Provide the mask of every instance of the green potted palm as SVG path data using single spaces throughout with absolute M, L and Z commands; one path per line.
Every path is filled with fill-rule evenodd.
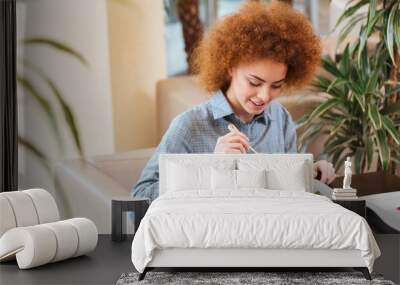
M 25 58 L 19 58 L 19 68 L 23 66 L 24 70 L 28 71 L 32 74 L 36 74 L 46 85 L 50 91 L 48 94 L 45 94 L 37 85 L 28 74 L 28 72 L 22 72 L 18 69 L 17 76 L 17 82 L 25 92 L 26 95 L 31 97 L 38 105 L 40 109 L 45 115 L 52 131 L 57 145 L 64 151 L 64 144 L 61 135 L 60 125 L 56 115 L 56 107 L 51 102 L 50 98 L 54 97 L 62 113 L 63 120 L 64 119 L 72 137 L 74 144 L 80 156 L 83 156 L 82 140 L 75 114 L 62 92 L 55 82 L 42 70 Z M 21 42 L 25 47 L 34 46 L 43 46 L 48 47 L 62 54 L 76 59 L 85 66 L 88 66 L 86 59 L 77 51 L 68 45 L 58 40 L 47 37 L 33 37 L 25 39 Z M 46 154 L 44 150 L 38 145 L 26 138 L 22 134 L 18 134 L 18 143 L 33 155 L 44 167 L 51 174 L 50 159 Z
M 341 168 L 347 156 L 352 157 L 355 175 L 353 182 L 354 187 L 358 188 L 360 195 L 392 191 L 400 189 L 400 178 L 394 175 L 400 163 L 400 86 L 399 78 L 400 64 L 400 2 L 396 0 L 377 1 L 373 0 L 350 1 L 346 9 L 339 19 L 337 25 L 347 21 L 339 33 L 338 44 L 342 42 L 359 21 L 361 25 L 359 38 L 345 47 L 343 52 L 334 59 L 327 57 L 322 59 L 322 67 L 327 72 L 328 76 L 318 76 L 313 85 L 326 96 L 326 100 L 309 114 L 301 118 L 298 123 L 307 129 L 299 139 L 300 148 L 322 134 L 326 135 L 327 139 L 322 152 L 329 157 L 337 171 Z M 380 39 L 371 51 L 367 47 L 367 43 L 372 36 Z M 332 184 L 340 187 L 341 177 Z M 367 14 L 360 12 L 367 4 L 368 8 Z M 393 186 L 385 188 L 385 183 Z

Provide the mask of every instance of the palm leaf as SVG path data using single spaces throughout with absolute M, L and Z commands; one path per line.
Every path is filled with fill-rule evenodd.
M 379 12 L 370 19 L 368 19 L 368 21 L 366 29 L 367 33 L 366 33 L 368 37 L 375 31 L 376 26 L 378 22 L 382 17 L 383 16 L 385 11 L 384 10 L 380 10 Z
M 363 148 L 359 147 L 356 149 L 354 161 L 355 167 L 354 165 L 355 171 L 355 173 L 358 174 L 362 173 L 362 167 L 365 156 L 365 153 Z
M 80 156 L 83 156 L 83 151 L 81 141 L 81 136 L 79 132 L 79 129 L 76 122 L 74 113 L 73 113 L 72 109 L 65 100 L 64 100 L 60 90 L 52 80 L 48 77 L 45 74 L 42 70 L 27 60 L 23 60 L 24 66 L 25 66 L 33 70 L 40 75 L 45 82 L 46 82 L 56 99 L 60 105 L 63 113 L 64 118 L 70 131 L 73 136 L 74 141 Z
M 394 53 L 394 27 L 395 23 L 394 23 L 396 11 L 397 11 L 398 4 L 394 4 L 389 14 L 389 16 L 387 22 L 387 30 L 385 36 L 385 42 L 391 59 L 393 64 L 395 64 Z
M 33 37 L 35 38 L 30 38 L 23 40 L 24 44 L 29 45 L 45 45 L 56 49 L 57 50 L 67 54 L 74 57 L 82 63 L 83 65 L 88 66 L 88 63 L 86 59 L 77 51 L 71 47 L 64 43 L 49 38 L 39 37 Z
M 48 78 L 45 78 L 46 81 L 50 88 L 51 88 L 52 92 L 58 100 L 58 101 L 61 106 L 64 116 L 66 122 L 73 136 L 75 143 L 76 146 L 79 152 L 80 156 L 83 156 L 83 151 L 80 136 L 79 130 L 76 123 L 74 115 L 71 108 L 69 106 L 63 98 L 59 90 L 55 84 Z
M 384 171 L 387 171 L 390 159 L 390 153 L 387 136 L 385 131 L 381 129 L 381 130 L 376 131 L 376 135 L 375 136 L 377 143 L 380 160 Z
M 373 146 L 374 148 L 373 142 L 372 140 L 368 138 L 366 141 L 366 146 L 367 160 L 368 164 L 367 165 L 367 170 L 369 170 L 371 166 L 373 158 L 373 153 L 374 151 Z
M 351 57 L 350 53 L 349 44 L 347 44 L 343 52 L 343 54 L 342 58 L 339 63 L 339 67 L 345 78 L 347 79 L 350 74 Z
M 363 14 L 354 15 L 356 16 L 352 17 L 346 25 L 341 31 L 338 36 L 338 39 L 336 45 L 336 51 L 338 48 L 343 42 L 347 37 L 352 30 L 354 29 L 354 25 L 363 20 L 366 18 L 366 13 L 361 13 Z
M 302 115 L 296 122 L 296 129 L 298 129 L 302 127 L 307 122 L 309 115 L 310 114 L 305 114 L 307 115 Z
M 310 126 L 303 132 L 299 138 L 300 145 L 300 149 L 302 147 L 311 140 L 317 135 L 319 135 L 321 130 L 323 126 L 320 124 L 316 124 L 311 126 Z
M 368 78 L 369 73 L 371 72 L 371 68 L 368 54 L 368 50 L 365 47 L 365 43 L 364 46 L 361 45 L 362 35 L 360 35 L 360 44 L 358 48 L 358 63 L 360 67 L 360 68 L 356 69 L 359 75 L 360 82 L 365 82 Z
M 347 122 L 347 118 L 341 118 L 343 119 L 338 119 L 336 123 L 332 128 L 330 131 L 329 135 L 330 137 L 336 134 L 339 129 Z
M 382 119 L 377 106 L 373 104 L 369 106 L 368 111 L 368 116 L 372 123 L 375 129 L 378 130 L 382 128 Z
M 398 144 L 400 144 L 400 137 L 398 131 L 395 126 L 392 120 L 387 116 L 382 116 L 382 120 L 384 129 L 388 130 L 387 131 L 395 141 Z
M 373 91 L 377 89 L 377 87 L 379 76 L 379 71 L 375 70 L 376 71 L 373 71 L 371 76 L 366 87 L 365 93 L 370 93 L 375 92 Z
M 60 132 L 58 128 L 56 116 L 54 111 L 49 101 L 41 95 L 39 93 L 37 89 L 32 83 L 30 80 L 19 75 L 17 75 L 17 81 L 27 92 L 27 94 L 31 95 L 36 101 L 48 118 L 49 120 L 50 125 L 54 132 L 58 141 L 59 145 L 62 145 L 62 141 Z
M 394 19 L 394 37 L 397 47 L 398 50 L 400 50 L 400 5 L 399 5 L 395 16 Z
M 331 139 L 326 143 L 324 148 L 325 152 L 330 153 L 334 151 L 339 148 L 347 148 L 351 142 L 355 140 L 355 138 L 353 137 L 348 137 L 336 136 Z
M 331 90 L 336 87 L 337 88 L 348 83 L 348 80 L 343 78 L 336 78 L 328 87 L 326 90 L 327 93 L 330 93 Z
M 340 103 L 339 102 L 337 99 L 333 98 L 334 99 L 329 99 L 318 106 L 310 115 L 308 119 L 308 121 L 311 121 L 316 119 L 332 108 L 333 108 Z
M 42 151 L 36 146 L 35 145 L 24 138 L 22 136 L 18 135 L 18 143 L 21 145 L 34 155 L 49 173 L 51 172 L 49 163 L 49 159 L 46 156 L 43 151 Z
M 332 82 L 333 81 L 325 77 L 319 75 L 318 74 L 313 82 L 313 86 L 321 90 L 325 91 L 329 87 Z
M 366 107 L 365 106 L 365 97 L 360 95 L 361 94 L 363 94 L 358 92 L 353 92 L 352 94 L 356 100 L 358 104 L 362 110 L 362 112 L 365 112 Z M 355 89 L 355 85 L 352 85 L 352 88 Z
M 361 1 L 360 1 L 356 4 L 346 9 L 342 14 L 337 21 L 336 25 L 335 25 L 334 29 L 336 29 L 343 20 L 352 16 L 356 12 L 363 6 L 367 4 L 368 4 L 368 0 L 363 0 Z
M 335 76 L 336 77 L 342 78 L 344 77 L 342 73 L 337 67 L 335 63 L 328 57 L 324 57 L 322 60 L 322 67 L 331 74 Z

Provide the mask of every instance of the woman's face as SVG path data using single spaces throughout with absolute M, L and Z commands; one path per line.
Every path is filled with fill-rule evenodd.
M 231 79 L 230 85 L 227 91 L 227 97 L 236 115 L 246 122 L 250 121 L 256 115 L 261 113 L 266 107 L 271 100 L 281 95 L 281 90 L 283 86 L 287 71 L 286 65 L 281 63 L 276 62 L 269 59 L 261 59 L 251 63 L 241 64 L 236 67 L 232 68 L 229 72 Z

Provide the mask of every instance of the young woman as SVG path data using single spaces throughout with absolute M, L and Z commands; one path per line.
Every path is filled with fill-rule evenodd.
M 206 102 L 196 106 L 176 117 L 163 137 L 155 152 L 144 169 L 140 178 L 133 190 L 133 196 L 147 197 L 153 200 L 159 196 L 159 174 L 158 159 L 160 153 L 247 153 L 250 146 L 260 153 L 296 153 L 296 133 L 295 126 L 287 110 L 274 99 L 282 95 L 282 89 L 298 89 L 304 87 L 312 79 L 320 61 L 321 53 L 320 40 L 313 32 L 309 22 L 304 16 L 286 4 L 276 3 L 267 6 L 256 2 L 248 2 L 237 12 L 226 17 L 214 26 L 203 39 L 195 53 L 194 58 L 201 85 L 214 95 Z M 321 172 L 321 182 L 329 183 L 336 177 L 331 163 L 322 160 L 314 163 L 314 173 Z M 233 132 L 228 129 L 228 124 L 232 124 L 239 130 Z

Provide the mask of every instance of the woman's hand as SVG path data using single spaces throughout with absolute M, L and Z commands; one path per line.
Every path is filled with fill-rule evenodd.
M 318 175 L 318 171 L 319 172 L 321 173 L 321 177 L 320 180 L 322 183 L 329 184 L 336 178 L 336 176 L 334 168 L 332 164 L 325 160 L 321 160 L 316 162 L 315 162 L 313 166 L 314 178 Z
M 225 135 L 218 138 L 214 151 L 214 153 L 247 153 L 248 149 L 249 149 L 249 145 L 247 136 L 240 132 L 229 132 L 229 133 Z

